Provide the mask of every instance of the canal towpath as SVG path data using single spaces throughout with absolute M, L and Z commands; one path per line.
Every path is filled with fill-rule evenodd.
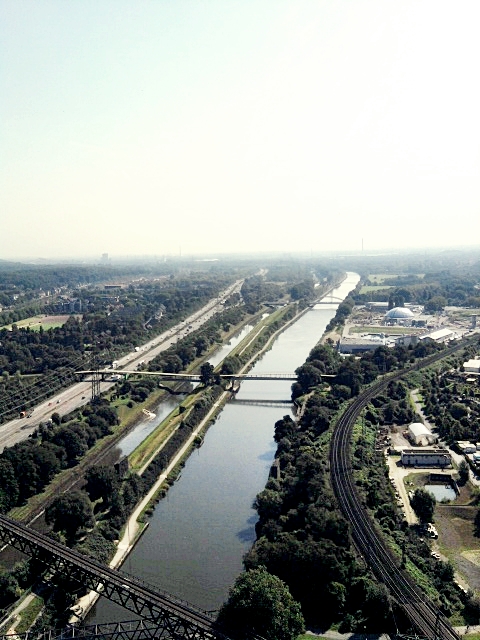
M 123 536 L 118 542 L 116 551 L 109 565 L 112 569 L 120 567 L 133 549 L 142 532 L 146 529 L 145 525 L 139 522 L 140 517 L 151 502 L 163 484 L 192 447 L 196 437 L 200 435 L 205 428 L 221 409 L 231 395 L 231 391 L 224 391 L 184 444 L 173 458 L 146 495 L 139 503 L 128 519 Z M 304 309 L 274 333 L 265 344 L 241 369 L 238 373 L 245 373 L 260 355 L 269 349 L 271 344 L 278 336 L 282 332 L 301 317 L 309 309 Z M 99 598 L 99 593 L 91 591 L 77 601 L 73 609 L 77 612 L 72 618 L 73 622 L 85 616 Z

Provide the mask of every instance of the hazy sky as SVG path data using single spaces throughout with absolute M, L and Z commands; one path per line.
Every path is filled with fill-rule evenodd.
M 0 258 L 109 255 L 184 254 L 257 250 L 302 251 L 345 249 L 376 248 L 480 244 L 480 50 L 478 1 L 398 0 L 0 0 Z

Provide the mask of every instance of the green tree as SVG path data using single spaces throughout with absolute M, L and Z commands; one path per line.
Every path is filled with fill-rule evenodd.
M 308 363 L 306 363 L 297 368 L 295 372 L 299 385 L 301 385 L 302 391 L 305 392 L 311 388 L 318 385 L 322 382 L 322 373 L 314 366 Z
M 255 634 L 267 640 L 293 640 L 304 631 L 304 622 L 300 606 L 293 598 L 284 582 L 261 566 L 245 572 L 239 576 L 230 591 L 228 600 L 221 608 L 218 618 L 218 622 L 232 637 L 242 639 Z
M 469 467 L 466 461 L 462 460 L 459 465 L 458 472 L 459 470 L 459 480 L 460 484 L 464 485 L 467 481 L 469 477 Z
M 4 608 L 14 601 L 19 597 L 20 593 L 18 583 L 14 576 L 6 572 L 0 575 L 0 607 Z
M 53 530 L 64 532 L 69 543 L 73 541 L 79 531 L 93 526 L 94 522 L 93 512 L 91 503 L 86 494 L 80 491 L 74 491 L 67 494 L 63 494 L 54 499 L 50 506 L 46 510 L 45 517 L 47 524 L 53 524 Z
M 110 504 L 119 487 L 118 476 L 114 469 L 112 467 L 104 466 L 90 467 L 85 474 L 86 484 L 85 488 L 91 501 L 95 501 L 101 498 L 107 506 Z
M 429 492 L 422 488 L 416 489 L 411 500 L 412 507 L 419 519 L 423 523 L 432 522 L 436 502 L 435 497 Z
M 442 296 L 432 296 L 425 304 L 425 311 L 432 313 L 434 313 L 443 309 L 447 303 L 447 299 Z
M 15 477 L 15 472 L 10 460 L 0 459 L 0 513 L 7 513 L 12 507 L 16 506 L 19 495 L 19 490 L 18 483 Z
M 468 407 L 461 403 L 456 402 L 452 404 L 449 408 L 450 413 L 455 420 L 459 420 L 463 417 L 464 417 L 468 415 Z
M 207 386 L 213 383 L 214 379 L 214 367 L 211 363 L 207 362 L 202 364 L 200 370 L 200 379 L 203 384 Z

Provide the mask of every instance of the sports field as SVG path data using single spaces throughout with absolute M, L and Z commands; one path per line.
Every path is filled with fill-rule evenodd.
M 63 326 L 71 315 L 64 314 L 66 315 L 39 315 L 30 317 L 15 323 L 18 328 L 23 328 L 28 327 L 32 330 L 39 330 L 41 326 L 45 330 L 52 328 Z M 11 324 L 1 328 L 6 328 L 7 330 L 11 330 L 12 326 Z M 75 317 L 81 317 L 77 313 Z

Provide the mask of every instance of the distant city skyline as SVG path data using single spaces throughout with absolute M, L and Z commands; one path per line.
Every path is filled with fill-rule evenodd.
M 355 251 L 369 251 L 471 246 L 480 243 L 480 89 L 475 79 L 480 43 L 476 33 L 480 11 L 479 3 L 419 0 L 391 3 L 380 0 L 335 1 L 283 0 L 141 2 L 110 0 L 67 3 L 56 0 L 0 0 L 0 78 L 2 94 L 0 105 L 0 208 L 1 212 L 0 259 L 107 256 L 220 255 L 229 253 Z

